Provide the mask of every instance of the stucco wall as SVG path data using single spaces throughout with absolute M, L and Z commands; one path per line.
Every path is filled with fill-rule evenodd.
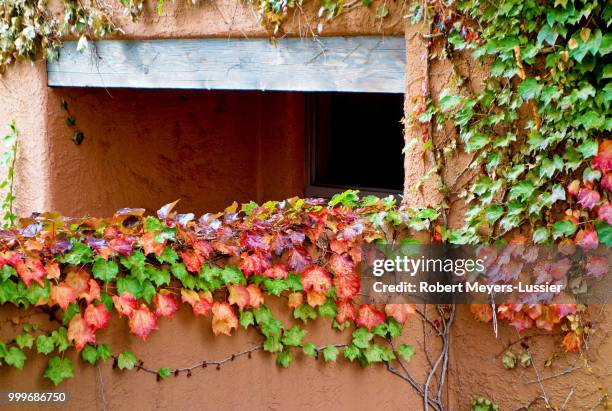
M 155 208 L 167 201 L 182 198 L 181 209 L 195 212 L 222 208 L 232 201 L 276 199 L 303 192 L 303 99 L 292 93 L 252 93 L 47 89 L 44 63 L 13 66 L 0 82 L 0 126 L 14 117 L 21 132 L 17 179 L 18 211 L 22 214 L 46 209 L 74 215 L 105 215 L 123 206 Z M 98 409 L 198 408 L 263 409 L 421 409 L 421 401 L 407 384 L 378 366 L 364 370 L 343 360 L 333 365 L 299 357 L 289 371 L 278 368 L 270 355 L 255 354 L 251 360 L 242 358 L 218 371 L 211 368 L 157 384 L 153 376 L 112 370 L 109 363 L 96 368 L 83 364 L 70 349 L 78 377 L 60 386 L 72 395 L 71 409 L 82 409 L 84 405 Z M 466 307 L 460 306 L 453 333 L 449 381 L 449 410 L 464 410 L 472 396 L 484 394 L 498 401 L 503 409 L 513 409 L 530 401 L 539 394 L 537 385 L 524 383 L 536 377 L 531 369 L 503 370 L 498 353 L 517 336 L 514 330 L 502 324 L 499 339 L 494 338 L 490 324 L 475 323 Z M 117 351 L 132 350 L 151 367 L 190 365 L 204 358 L 216 359 L 256 343 L 257 335 L 240 330 L 234 338 L 212 337 L 208 318 L 194 318 L 184 306 L 173 322 L 161 321 L 160 330 L 152 334 L 145 345 L 128 333 L 125 321 L 114 318 L 108 331 L 99 335 Z M 126 38 L 268 36 L 247 3 L 225 0 L 189 7 L 183 2 L 167 2 L 163 17 L 147 10 L 138 25 L 119 21 Z M 591 367 L 544 382 L 555 404 L 562 403 L 570 388 L 576 388 L 567 409 L 579 410 L 595 404 L 610 386 L 609 359 L 610 308 L 599 314 L 598 331 L 590 343 Z M 377 2 L 367 10 L 357 8 L 324 26 L 323 34 L 403 34 L 402 3 L 387 2 L 393 17 L 381 23 L 373 17 Z M 425 70 L 424 43 L 416 27 L 406 26 L 407 53 L 406 112 L 412 112 Z M 430 167 L 417 146 L 406 155 L 406 199 L 410 205 L 436 204 L 441 200 L 432 181 L 416 192 L 410 189 Z M 2 367 L 0 387 L 6 389 L 52 388 L 41 376 L 46 359 L 34 355 L 22 372 Z M 418 349 L 409 369 L 422 382 L 425 370 L 421 323 L 414 317 L 404 337 Z M 312 7 L 283 27 L 289 35 L 306 34 L 319 23 Z M 547 356 L 558 351 L 558 338 L 538 337 L 531 347 L 540 370 Z M 66 115 L 60 108 L 60 99 L 66 99 L 79 128 L 86 134 L 82 146 L 75 146 L 70 139 L 73 132 L 65 123 Z M 310 327 L 308 338 L 315 342 L 344 341 L 349 337 L 328 331 L 328 323 Z M 0 339 L 15 334 L 14 308 L 3 307 L 0 311 Z M 435 64 L 431 69 L 433 92 L 448 84 L 448 66 Z M 557 374 L 580 357 L 571 353 L 542 371 L 547 377 Z M 461 174 L 468 159 L 460 157 L 447 167 L 447 181 L 466 177 Z M 459 223 L 463 205 L 453 202 L 451 224 Z M 417 131 L 408 127 L 407 140 L 419 135 Z M 45 324 L 44 315 L 35 320 Z

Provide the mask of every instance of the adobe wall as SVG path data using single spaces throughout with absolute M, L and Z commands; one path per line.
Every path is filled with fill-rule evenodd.
M 10 68 L 0 84 L 0 126 L 15 118 L 21 134 L 17 180 L 17 208 L 20 214 L 53 209 L 69 215 L 106 215 L 123 206 L 154 208 L 181 196 L 181 210 L 200 211 L 223 208 L 231 198 L 239 201 L 275 199 L 303 190 L 301 128 L 303 124 L 303 100 L 289 93 L 235 95 L 222 92 L 205 92 L 48 89 L 44 63 L 39 62 L 32 66 L 26 63 Z M 378 366 L 364 370 L 343 360 L 334 365 L 297 356 L 295 364 L 287 370 L 277 367 L 271 355 L 257 353 L 249 360 L 243 357 L 217 371 L 210 368 L 158 384 L 153 376 L 112 370 L 109 363 L 94 368 L 77 359 L 74 350 L 68 350 L 78 376 L 59 387 L 72 395 L 70 409 L 82 409 L 84 404 L 99 409 L 199 408 L 258 409 L 421 409 L 421 401 L 407 384 Z M 514 330 L 502 324 L 496 341 L 489 324 L 475 323 L 466 307 L 459 307 L 453 335 L 449 379 L 450 410 L 465 410 L 472 396 L 484 394 L 498 401 L 502 409 L 513 409 L 539 395 L 537 385 L 525 383 L 534 378 L 533 369 L 503 370 L 498 353 L 516 337 Z M 151 368 L 185 366 L 206 358 L 215 359 L 258 343 L 256 334 L 240 330 L 233 338 L 211 336 L 209 318 L 194 318 L 184 305 L 173 321 L 160 320 L 160 328 L 144 344 L 128 333 L 125 319 L 113 318 L 107 333 L 100 333 L 101 342 L 110 342 L 115 352 L 130 349 Z M 225 0 L 190 7 L 180 1 L 167 3 L 162 17 L 147 9 L 139 24 L 120 22 L 127 38 L 230 36 L 266 37 L 270 34 L 257 22 L 247 3 Z M 602 328 L 590 343 L 593 366 L 544 383 L 555 404 L 561 404 L 571 387 L 576 388 L 567 409 L 578 410 L 595 404 L 604 388 L 612 385 L 607 367 L 612 349 L 609 340 L 609 308 L 603 314 Z M 398 12 L 401 3 L 388 2 L 392 18 L 381 23 L 373 17 L 376 3 L 368 11 L 358 7 L 324 26 L 323 34 L 403 34 L 405 12 Z M 411 112 L 424 72 L 424 44 L 414 26 L 406 26 L 407 51 L 406 112 Z M 1 389 L 51 389 L 50 383 L 41 377 L 47 359 L 33 355 L 22 372 L 3 367 L 0 376 Z M 417 147 L 406 155 L 406 198 L 410 205 L 437 204 L 440 199 L 430 181 L 417 193 L 409 189 L 429 167 Z M 408 369 L 422 382 L 426 365 L 422 350 L 421 322 L 413 317 L 404 338 L 418 350 Z M 317 28 L 316 10 L 306 9 L 306 18 L 298 14 L 284 29 L 288 35 L 301 35 Z M 327 323 L 318 323 L 309 328 L 308 339 L 319 343 L 348 340 L 348 335 L 331 332 Z M 73 131 L 65 124 L 66 113 L 59 108 L 61 99 L 67 99 L 71 113 L 86 136 L 80 147 L 70 141 Z M 558 351 L 558 337 L 540 339 L 531 347 L 539 367 L 549 354 Z M 0 312 L 0 340 L 15 334 L 15 310 L 4 306 Z M 441 89 L 448 80 L 447 67 L 432 67 L 432 89 Z M 562 354 L 562 359 L 543 371 L 548 376 L 561 372 L 579 356 Z M 448 168 L 449 178 L 461 176 L 467 161 L 463 156 Z M 450 223 L 458 224 L 463 206 L 455 203 Z M 415 130 L 407 129 L 407 140 L 415 136 Z M 229 178 L 232 185 L 215 184 Z M 276 127 L 265 126 L 273 118 Z M 240 107 L 240 119 L 233 113 Z M 45 322 L 44 315 L 35 321 Z

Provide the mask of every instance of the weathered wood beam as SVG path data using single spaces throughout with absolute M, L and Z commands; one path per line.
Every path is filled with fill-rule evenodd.
M 48 64 L 48 85 L 54 87 L 71 87 L 211 89 L 378 92 L 401 93 L 405 91 L 405 42 L 404 37 L 358 36 L 354 37 L 322 37 L 316 40 L 311 39 L 291 38 L 277 40 L 274 45 L 267 39 L 186 39 L 131 41 L 101 41 L 89 44 L 88 50 L 81 52 L 76 51 L 76 42 L 65 42 L 61 50 L 59 60 Z

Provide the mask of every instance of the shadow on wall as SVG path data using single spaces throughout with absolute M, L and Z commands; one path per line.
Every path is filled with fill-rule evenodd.
M 48 109 L 51 175 L 50 188 L 51 208 L 67 215 L 108 215 L 122 207 L 143 207 L 152 212 L 164 204 L 181 198 L 180 210 L 198 213 L 221 210 L 235 200 L 241 202 L 281 199 L 304 194 L 304 136 L 305 122 L 304 93 L 237 91 L 111 89 L 85 89 L 59 88 L 50 90 Z M 77 129 L 83 132 L 85 138 L 79 146 L 71 138 Z M 70 115 L 77 124 L 72 128 L 66 123 Z M 68 103 L 68 113 L 61 108 L 62 99 Z

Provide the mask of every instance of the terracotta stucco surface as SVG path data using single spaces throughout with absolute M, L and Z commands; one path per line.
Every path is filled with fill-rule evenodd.
M 45 63 L 12 66 L 0 83 L 0 125 L 15 118 L 21 135 L 17 177 L 17 208 L 20 214 L 52 209 L 69 215 L 107 215 L 122 206 L 144 207 L 152 211 L 164 202 L 182 198 L 181 210 L 199 212 L 221 209 L 233 201 L 278 199 L 303 193 L 303 96 L 290 93 L 255 93 L 50 89 L 46 87 Z M 326 364 L 296 355 L 295 363 L 288 371 L 275 366 L 273 356 L 260 353 L 236 360 L 217 371 L 212 367 L 159 383 L 150 374 L 114 371 L 108 363 L 95 368 L 85 364 L 70 350 L 77 377 L 59 387 L 72 395 L 69 409 L 254 409 L 422 409 L 421 400 L 405 382 L 376 366 L 364 370 L 341 359 L 338 364 Z M 466 410 L 470 399 L 482 393 L 497 401 L 504 411 L 528 403 L 540 394 L 533 369 L 504 370 L 499 355 L 505 345 L 517 339 L 516 331 L 503 324 L 496 339 L 489 324 L 475 323 L 465 306 L 459 306 L 452 338 L 448 391 L 449 410 Z M 186 366 L 205 359 L 216 359 L 259 343 L 257 334 L 240 330 L 235 337 L 212 337 L 209 318 L 194 318 L 184 306 L 173 321 L 163 321 L 145 344 L 128 333 L 125 319 L 113 318 L 108 331 L 100 334 L 101 342 L 110 342 L 115 352 L 131 350 L 151 368 Z M 184 2 L 168 2 L 161 17 L 148 9 L 137 25 L 115 17 L 128 38 L 267 36 L 248 4 L 229 0 L 186 6 Z M 587 352 L 592 366 L 543 382 L 554 404 L 561 405 L 572 387 L 575 391 L 567 404 L 567 410 L 583 410 L 595 405 L 612 384 L 610 375 L 609 309 L 595 310 L 598 328 Z M 402 34 L 405 28 L 401 3 L 387 2 L 393 17 L 381 23 L 373 16 L 377 2 L 367 10 L 357 8 L 323 26 L 323 35 Z M 416 27 L 407 26 L 406 114 L 412 113 L 425 71 L 424 43 Z M 409 205 L 439 204 L 441 198 L 430 180 L 418 192 L 410 189 L 431 166 L 417 145 L 406 156 L 406 200 Z M 22 372 L 3 367 L 0 376 L 0 389 L 53 389 L 42 377 L 46 359 L 33 354 Z M 577 354 L 563 355 L 549 368 L 542 367 L 545 359 L 559 350 L 559 337 L 538 337 L 528 343 L 543 377 L 554 376 L 581 359 Z M 424 380 L 426 367 L 421 322 L 413 316 L 403 338 L 414 345 L 418 353 L 408 367 L 419 382 Z M 317 28 L 317 9 L 307 5 L 305 16 L 298 13 L 283 29 L 289 35 L 305 35 Z M 348 333 L 336 334 L 325 321 L 309 326 L 307 339 L 316 343 L 347 341 Z M 12 337 L 19 328 L 12 322 L 19 314 L 14 308 L 0 308 L 0 340 Z M 464 181 L 467 158 L 461 156 L 446 167 L 445 182 Z M 449 84 L 449 66 L 435 63 L 431 68 L 433 93 Z M 77 147 L 70 140 L 74 130 L 66 125 L 67 114 L 59 108 L 63 98 L 86 139 Z M 449 223 L 459 225 L 463 206 L 454 201 Z M 406 140 L 418 138 L 418 131 L 407 127 Z M 291 321 L 279 306 L 274 307 L 287 326 Z M 46 324 L 44 314 L 28 319 Z M 534 409 L 544 409 L 539 401 Z

